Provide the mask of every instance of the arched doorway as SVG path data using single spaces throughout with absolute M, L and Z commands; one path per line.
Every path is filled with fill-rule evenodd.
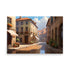
M 59 28 L 59 45 L 62 49 L 63 45 L 63 24 L 61 24 Z
M 12 37 L 8 31 L 7 33 L 7 45 L 11 44 L 12 38 Z

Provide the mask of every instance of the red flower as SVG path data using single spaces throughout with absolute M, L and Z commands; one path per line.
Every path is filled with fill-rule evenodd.
M 12 24 L 8 23 L 7 25 L 10 27 L 12 27 Z

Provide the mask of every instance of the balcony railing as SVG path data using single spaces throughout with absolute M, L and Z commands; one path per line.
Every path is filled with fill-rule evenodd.
M 25 34 L 28 34 L 30 32 L 26 31 L 25 30 Z
M 18 32 L 16 31 L 17 34 L 29 34 L 38 35 L 35 33 L 26 31 L 24 32 Z
M 24 34 L 24 32 L 20 32 L 20 34 Z

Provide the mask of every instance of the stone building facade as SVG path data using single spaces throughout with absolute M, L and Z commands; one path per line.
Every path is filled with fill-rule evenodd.
M 49 18 L 46 26 L 47 28 L 46 27 L 47 33 L 47 41 L 49 42 L 51 38 L 51 18 Z
M 36 24 L 32 19 L 28 18 L 24 18 L 20 17 L 21 18 L 16 19 L 16 30 L 19 36 L 20 42 L 22 44 L 28 44 L 32 42 L 30 41 L 37 42 L 38 34 L 38 29 L 37 31 L 38 27 L 37 28 Z
M 49 41 L 50 39 L 55 40 L 57 43 L 60 49 L 61 47 L 63 47 L 63 17 L 62 16 L 57 16 L 57 17 L 50 17 L 47 24 L 47 39 Z M 49 28 L 48 28 L 49 27 Z M 50 37 L 50 38 L 49 37 Z M 49 38 L 49 39 L 48 39 Z
M 16 17 L 12 16 L 8 16 L 7 19 L 7 45 L 9 45 L 13 46 L 13 45 L 16 41 L 16 36 L 18 36 L 16 33 Z

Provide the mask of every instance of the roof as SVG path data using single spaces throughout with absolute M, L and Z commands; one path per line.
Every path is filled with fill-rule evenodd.
M 36 27 L 38 28 L 36 24 L 37 23 L 32 20 L 33 19 L 27 18 L 19 18 L 17 19 L 16 20 L 16 21 L 20 21 L 27 20 L 31 20 Z
M 19 18 L 17 19 L 16 20 L 16 21 L 27 20 L 31 18 Z
M 49 18 L 47 23 L 46 26 L 50 25 L 50 22 L 48 22 L 52 19 L 50 18 Z

